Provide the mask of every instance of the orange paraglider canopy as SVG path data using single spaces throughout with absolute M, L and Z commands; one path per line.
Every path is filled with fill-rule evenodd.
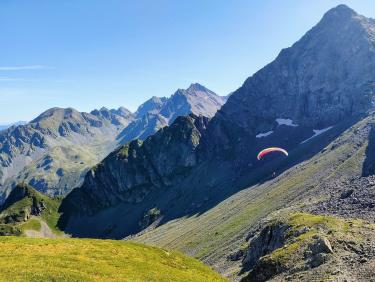
M 288 152 L 285 150 L 281 148 L 277 147 L 272 147 L 264 149 L 258 153 L 257 158 L 259 160 L 261 160 L 261 158 L 269 153 L 277 151 L 278 152 L 280 152 L 286 155 L 287 156 L 288 156 Z

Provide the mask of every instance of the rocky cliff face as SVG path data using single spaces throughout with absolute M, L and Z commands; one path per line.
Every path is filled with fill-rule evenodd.
M 202 134 L 209 120 L 203 116 L 198 117 L 192 114 L 185 117 L 179 117 L 171 126 L 163 128 L 143 142 L 139 140 L 135 140 L 121 147 L 112 153 L 102 162 L 89 171 L 81 188 L 75 189 L 67 197 L 62 206 L 62 210 L 67 211 L 66 216 L 70 213 L 91 214 L 103 208 L 113 206 L 122 202 L 134 204 L 139 203 L 151 192 L 178 183 L 197 163 L 195 152 Z
M 68 215 L 65 219 L 65 224 L 69 225 L 70 219 L 76 222 L 87 214 L 104 214 L 103 210 L 110 206 L 114 207 L 129 201 L 133 203 L 129 210 L 152 208 L 149 203 L 158 203 L 166 219 L 169 215 L 178 216 L 200 210 L 211 198 L 220 201 L 220 197 L 227 197 L 230 192 L 254 182 L 266 180 L 278 166 L 279 160 L 259 163 L 256 159 L 256 153 L 262 148 L 270 146 L 282 146 L 292 152 L 338 123 L 365 114 L 373 108 L 373 93 L 375 89 L 375 76 L 374 21 L 359 15 L 347 7 L 342 5 L 327 12 L 323 19 L 300 40 L 291 47 L 282 51 L 274 61 L 246 80 L 244 84 L 230 96 L 227 103 L 220 109 L 197 139 L 198 143 L 188 155 L 182 154 L 185 160 L 172 161 L 180 157 L 179 150 L 165 150 L 162 159 L 168 166 L 168 170 L 173 176 L 174 181 L 149 181 L 145 188 L 138 179 L 154 179 L 155 175 L 154 170 L 148 170 L 138 166 L 138 161 L 128 158 L 126 162 L 117 161 L 112 154 L 110 160 L 104 160 L 100 178 L 90 176 L 93 172 L 89 173 L 83 186 L 75 191 L 66 198 L 62 211 Z M 193 160 L 186 175 L 180 176 L 177 172 L 185 169 L 185 163 Z M 136 199 L 125 192 L 120 197 L 117 191 L 132 191 L 132 195 L 143 195 Z M 178 190 L 181 194 L 178 199 L 169 197 L 170 193 Z M 199 203 L 184 200 L 193 198 L 192 194 L 200 196 Z M 100 227 L 95 226 L 94 236 L 100 236 Z M 133 231 L 121 229 L 122 235 L 127 235 Z M 130 213 L 127 221 L 138 221 L 140 218 L 130 217 Z M 184 99 L 179 92 L 175 94 L 178 99 Z M 298 158 L 286 162 L 286 167 Z M 166 193 L 152 193 L 147 191 L 162 191 Z M 156 135 L 168 134 L 164 130 Z M 174 143 L 173 148 L 179 148 L 178 144 Z M 95 203 L 95 209 L 88 203 Z M 132 178 L 141 173 L 136 180 Z M 86 230 L 85 236 L 91 233 Z M 82 219 L 79 224 L 84 224 Z M 121 236 L 120 232 L 115 236 Z

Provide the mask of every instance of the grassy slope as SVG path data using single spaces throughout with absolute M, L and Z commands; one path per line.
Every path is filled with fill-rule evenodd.
M 64 234 L 57 228 L 57 223 L 59 216 L 58 210 L 61 200 L 60 198 L 51 198 L 38 192 L 32 189 L 32 196 L 39 202 L 44 202 L 45 208 L 41 213 L 40 218 L 45 221 L 52 231 L 57 235 Z M 19 201 L 16 202 L 0 213 L 0 223 L 1 221 L 1 217 L 5 217 L 7 215 L 15 215 L 23 218 L 24 211 L 28 209 L 32 205 L 32 201 L 33 201 L 31 197 L 26 197 Z M 40 231 L 40 222 L 35 219 L 29 219 L 28 221 L 24 222 L 25 221 L 15 222 L 12 224 L 7 224 L 9 228 L 14 227 L 17 232 L 13 235 L 19 235 L 16 233 L 21 230 L 22 234 L 25 230 L 33 230 Z
M 41 225 L 40 221 L 34 218 L 33 218 L 31 219 L 30 219 L 26 222 L 22 223 L 16 226 L 18 227 L 18 228 L 24 232 L 24 231 L 29 230 L 40 231 L 41 227 Z
M 164 250 L 131 242 L 104 240 L 82 239 L 36 239 L 17 237 L 0 237 L 0 244 L 0 280 L 5 281 L 45 280 L 62 281 L 225 281 L 220 276 L 201 263 L 196 260 L 175 252 L 168 252 Z
M 100 161 L 105 154 L 103 150 L 97 150 L 100 146 L 105 147 L 105 144 L 90 144 L 90 146 L 85 146 L 76 144 L 78 145 L 70 145 L 66 147 L 61 146 L 55 147 L 51 149 L 39 159 L 26 166 L 19 174 L 18 180 L 19 178 L 29 183 L 33 178 L 35 182 L 47 182 L 49 188 L 42 192 L 52 195 L 59 195 L 64 194 L 68 191 L 66 187 L 73 188 L 79 185 L 81 181 L 85 171 Z M 44 166 L 44 160 L 47 156 L 53 160 L 50 164 Z M 62 171 L 63 175 L 58 173 Z
M 151 231 L 139 236 L 136 240 L 159 246 L 178 249 L 196 257 L 213 266 L 218 270 L 229 276 L 238 271 L 238 266 L 231 266 L 226 257 L 231 251 L 238 250 L 243 243 L 250 227 L 254 226 L 263 218 L 278 209 L 293 205 L 302 207 L 304 203 L 311 203 L 325 196 L 320 184 L 325 180 L 339 178 L 361 173 L 361 169 L 367 144 L 366 142 L 360 143 L 355 136 L 356 129 L 365 130 L 369 123 L 375 122 L 371 116 L 361 121 L 350 129 L 346 131 L 337 139 L 318 154 L 286 171 L 278 177 L 262 184 L 249 187 L 233 195 L 203 214 L 178 219 L 167 223 Z M 290 159 L 307 153 L 310 147 L 326 138 L 327 133 L 313 139 L 290 154 Z

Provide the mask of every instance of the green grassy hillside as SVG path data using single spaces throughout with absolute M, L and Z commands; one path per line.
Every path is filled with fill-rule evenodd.
M 24 183 L 20 183 L 14 189 L 0 210 L 0 235 L 26 235 L 26 230 L 40 231 L 42 222 L 51 233 L 57 236 L 63 234 L 57 227 L 57 223 L 59 216 L 58 209 L 61 199 L 59 198 L 51 198 L 38 192 L 34 189 Z
M 84 239 L 39 239 L 16 237 L 0 237 L 1 258 L 0 263 L 0 281 L 133 281 L 226 281 L 208 267 L 196 260 L 176 252 L 171 252 L 137 243 L 120 241 Z

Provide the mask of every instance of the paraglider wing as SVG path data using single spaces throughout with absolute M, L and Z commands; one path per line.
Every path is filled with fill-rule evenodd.
M 288 156 L 288 152 L 285 150 L 281 148 L 277 147 L 269 147 L 271 148 L 262 149 L 264 150 L 260 151 L 257 157 L 258 160 L 261 160 L 261 158 L 269 153 L 277 151 L 283 153 L 287 156 Z

